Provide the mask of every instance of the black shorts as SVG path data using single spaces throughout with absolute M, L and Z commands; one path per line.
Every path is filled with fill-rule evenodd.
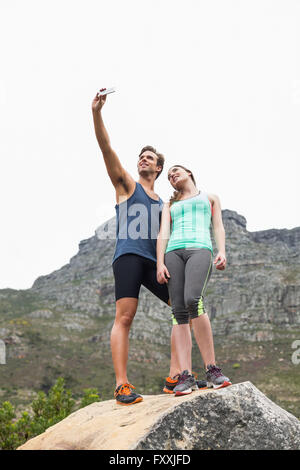
M 150 291 L 156 296 L 168 305 L 169 296 L 167 284 L 159 284 L 156 277 L 156 263 L 150 259 L 134 254 L 123 254 L 113 262 L 113 269 L 115 281 L 115 297 L 117 302 L 120 298 L 129 297 L 138 298 L 141 285 L 145 286 Z

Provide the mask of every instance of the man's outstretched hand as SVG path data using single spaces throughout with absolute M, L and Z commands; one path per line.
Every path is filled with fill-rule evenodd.
M 102 108 L 105 103 L 107 95 L 103 95 L 98 96 L 98 92 L 97 94 L 93 100 L 92 105 L 92 111 L 95 112 L 99 112 Z M 105 90 L 103 89 L 99 90 L 101 91 Z

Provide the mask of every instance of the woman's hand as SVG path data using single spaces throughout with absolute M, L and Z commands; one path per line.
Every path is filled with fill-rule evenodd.
M 168 283 L 168 278 L 170 278 L 170 275 L 166 266 L 164 265 L 166 264 L 159 264 L 161 265 L 157 265 L 157 282 L 161 284 Z
M 225 253 L 219 251 L 214 261 L 215 266 L 216 264 L 216 269 L 220 270 L 224 270 L 226 266 L 226 258 Z

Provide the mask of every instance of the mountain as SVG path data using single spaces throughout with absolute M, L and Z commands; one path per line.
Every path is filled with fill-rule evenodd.
M 85 387 L 98 387 L 103 398 L 111 398 L 115 382 L 110 352 L 110 332 L 114 319 L 114 282 L 111 264 L 115 243 L 115 217 L 98 228 L 93 236 L 79 243 L 79 251 L 67 264 L 50 274 L 38 277 L 31 288 L 26 290 L 0 289 L 0 338 L 6 343 L 6 365 L 0 365 L 0 400 L 9 399 L 17 405 L 25 405 L 38 389 L 48 390 L 58 376 L 64 376 L 69 387 L 78 392 Z M 300 339 L 300 227 L 292 229 L 275 229 L 253 232 L 247 231 L 245 218 L 233 211 L 223 209 L 222 214 L 226 235 L 227 267 L 224 272 L 214 269 L 206 291 L 205 302 L 212 322 L 217 361 L 234 382 L 249 380 L 271 399 L 291 413 L 300 416 L 300 406 L 298 393 L 300 382 L 299 366 L 292 361 L 294 341 Z M 129 378 L 141 393 L 160 393 L 164 377 L 168 375 L 171 322 L 170 309 L 142 287 L 139 305 L 130 336 Z M 193 346 L 193 369 L 203 376 L 202 362 L 196 344 Z

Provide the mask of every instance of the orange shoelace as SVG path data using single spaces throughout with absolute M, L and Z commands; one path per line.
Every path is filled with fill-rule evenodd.
M 115 397 L 119 395 L 119 394 L 126 395 L 130 395 L 131 393 L 130 387 L 131 388 L 135 389 L 135 387 L 129 383 L 124 383 L 116 393 L 115 391 Z

